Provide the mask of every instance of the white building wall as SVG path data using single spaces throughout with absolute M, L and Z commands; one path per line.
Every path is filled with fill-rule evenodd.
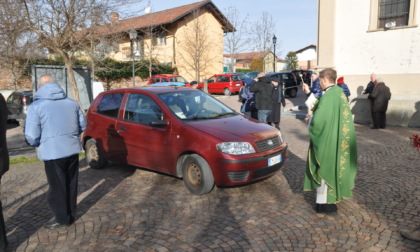
M 298 60 L 301 61 L 315 60 L 317 58 L 317 54 L 315 49 L 314 48 L 310 48 L 302 52 L 297 54 Z
M 370 1 L 362 0 L 354 0 L 352 1 L 337 1 L 336 22 L 336 50 L 335 57 L 336 67 L 348 74 L 368 74 L 374 72 L 380 74 L 392 74 L 420 73 L 420 27 L 388 30 L 382 31 L 368 32 L 370 12 Z M 420 20 L 420 13 L 418 10 L 416 20 Z

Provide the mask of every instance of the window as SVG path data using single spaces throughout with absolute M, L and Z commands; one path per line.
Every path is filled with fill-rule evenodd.
M 165 45 L 166 43 L 166 32 L 164 31 L 160 33 L 158 39 L 158 44 L 161 45 Z
M 379 5 L 378 28 L 385 28 L 385 24 L 389 22 L 395 22 L 395 26 L 407 26 L 409 18 L 410 0 L 380 0 Z
M 101 114 L 115 118 L 118 118 L 119 109 L 124 95 L 123 93 L 114 93 L 116 94 L 112 94 L 104 95 L 97 108 L 97 113 Z
M 163 119 L 163 115 L 158 105 L 149 97 L 145 95 L 139 94 L 130 94 L 127 103 L 124 114 L 124 120 L 129 121 L 135 122 L 148 125 L 152 121 L 161 120 Z
M 416 8 L 417 0 L 371 0 L 371 5 L 370 3 L 371 11 L 369 27 L 369 31 L 383 31 L 384 29 L 397 28 L 409 28 L 417 26 L 414 12 Z M 390 25 L 386 26 L 387 22 Z

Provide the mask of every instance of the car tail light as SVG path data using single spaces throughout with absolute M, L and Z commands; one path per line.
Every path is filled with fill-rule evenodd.
M 26 102 L 26 98 L 27 97 L 23 96 L 22 101 L 23 105 L 27 105 Z

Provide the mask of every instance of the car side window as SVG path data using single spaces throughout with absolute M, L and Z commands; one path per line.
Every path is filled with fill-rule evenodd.
M 219 76 L 218 78 L 218 82 L 229 82 L 229 77 L 223 76 Z
M 10 95 L 7 99 L 7 104 L 12 104 L 13 102 L 13 95 Z
M 149 97 L 145 95 L 139 94 L 130 94 L 125 108 L 124 116 L 124 120 L 129 121 L 135 122 L 148 125 L 151 121 L 162 120 L 163 118 L 163 114 L 161 110 L 157 104 Z
M 288 74 L 282 74 L 282 79 L 285 80 L 289 80 L 289 78 Z
M 208 82 L 209 83 L 214 83 L 216 79 L 216 77 L 213 77 L 209 79 Z
M 115 118 L 118 118 L 118 114 L 119 110 L 124 94 L 122 93 L 116 93 L 112 94 L 104 95 L 97 108 L 97 113 L 101 114 Z

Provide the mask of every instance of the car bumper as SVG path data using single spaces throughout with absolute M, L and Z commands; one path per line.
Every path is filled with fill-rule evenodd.
M 276 150 L 268 154 L 258 156 L 250 158 L 238 159 L 234 160 L 230 159 L 223 159 L 219 161 L 218 167 L 222 167 L 222 169 L 218 169 L 218 171 L 215 175 L 215 181 L 218 186 L 231 186 L 248 184 L 254 182 L 270 177 L 277 173 L 283 166 L 286 160 L 287 144 L 283 144 L 280 150 Z M 280 155 L 280 162 L 270 165 L 269 164 L 269 160 L 278 158 Z

